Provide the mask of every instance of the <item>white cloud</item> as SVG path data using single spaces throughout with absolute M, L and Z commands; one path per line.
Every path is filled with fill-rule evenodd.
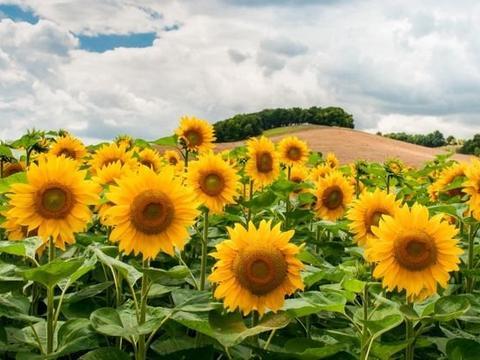
M 181 1 L 58 1 L 22 0 L 23 6 L 32 9 L 43 19 L 34 25 L 0 19 L 0 138 L 11 138 L 19 135 L 28 127 L 69 128 L 85 139 L 107 139 L 126 132 L 151 139 L 172 133 L 181 114 L 192 114 L 216 121 L 240 112 L 257 111 L 267 107 L 316 106 L 338 105 L 353 113 L 358 128 L 370 130 L 426 132 L 438 129 L 449 135 L 468 137 L 480 131 L 476 118 L 480 113 L 478 98 L 480 90 L 480 42 L 478 38 L 480 6 L 472 0 L 454 2 L 429 0 L 421 3 L 410 1 L 302 1 L 302 6 L 295 6 L 293 1 Z M 151 48 L 120 48 L 99 54 L 80 50 L 75 34 L 147 32 L 156 31 L 158 36 Z M 183 24 L 178 31 L 164 32 L 164 26 L 176 23 Z

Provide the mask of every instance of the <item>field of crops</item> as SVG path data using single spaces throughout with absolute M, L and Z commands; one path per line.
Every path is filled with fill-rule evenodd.
M 480 248 L 477 235 L 480 225 L 480 160 L 461 165 L 444 155 L 416 170 L 393 158 L 384 164 L 360 162 L 341 165 L 334 154 L 312 153 L 304 141 L 288 135 L 276 145 L 265 137 L 247 140 L 246 146 L 226 152 L 215 152 L 213 127 L 201 119 L 183 117 L 175 134 L 177 145 L 167 150 L 163 145 L 121 135 L 113 143 L 85 146 L 69 132 L 29 132 L 19 139 L 0 145 L 0 355 L 5 359 L 285 359 L 480 359 Z

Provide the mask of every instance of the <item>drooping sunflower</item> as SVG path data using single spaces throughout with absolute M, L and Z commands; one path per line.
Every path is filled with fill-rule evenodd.
M 213 149 L 215 140 L 214 129 L 211 124 L 204 120 L 193 117 L 183 116 L 181 119 L 180 125 L 176 132 L 177 136 L 185 143 L 185 147 L 190 151 L 203 152 L 208 151 Z
M 328 152 L 325 158 L 325 162 L 330 168 L 335 169 L 340 165 L 339 161 L 335 154 L 331 152 Z
M 383 278 L 382 282 L 384 287 L 391 291 L 396 288 L 400 291 L 405 290 L 408 298 L 412 301 L 421 301 L 437 292 L 437 283 L 442 287 L 446 287 L 449 277 L 449 272 L 457 270 L 460 262 L 459 256 L 462 252 L 455 237 L 458 231 L 455 227 L 442 220 L 443 215 L 439 214 L 430 218 L 428 210 L 425 206 L 414 204 L 410 210 L 406 205 L 396 212 L 395 217 L 384 216 L 377 227 L 372 227 L 373 232 L 378 238 L 365 250 L 365 256 L 368 261 L 377 263 L 372 276 L 379 278 Z
M 329 166 L 325 164 L 316 167 L 311 170 L 310 175 L 310 179 L 314 182 L 318 182 L 320 179 L 325 177 L 333 171 L 333 169 Z
M 299 165 L 294 165 L 296 166 L 292 166 L 290 176 L 290 181 L 294 182 L 297 184 L 301 184 L 307 181 L 309 175 L 308 170 L 305 166 Z M 300 192 L 300 190 L 295 190 L 296 193 Z
M 49 153 L 56 156 L 64 156 L 72 159 L 77 161 L 81 161 L 87 153 L 86 149 L 82 142 L 78 139 L 74 137 L 68 135 L 66 136 L 57 138 L 55 143 L 50 147 Z
M 463 194 L 462 193 L 462 184 L 455 188 L 450 188 L 457 181 L 465 176 L 466 165 L 461 163 L 457 163 L 443 170 L 440 174 L 438 179 L 434 183 L 429 186 L 428 191 L 432 200 L 435 201 L 437 200 L 440 194 L 445 194 L 451 197 Z
M 239 178 L 235 170 L 219 156 L 210 152 L 202 156 L 196 161 L 190 163 L 188 174 L 188 183 L 195 193 L 198 200 L 206 206 L 210 210 L 215 213 L 221 213 L 225 205 L 230 204 L 234 202 L 234 198 L 237 192 Z
M 394 159 L 390 159 L 385 162 L 385 169 L 389 172 L 397 175 L 401 173 L 405 167 L 401 160 L 393 158 Z
M 14 161 L 16 162 L 8 162 L 4 164 L 3 173 L 3 177 L 5 178 L 17 173 L 24 171 L 25 171 L 25 167 L 24 163 L 19 161 Z
M 218 299 L 223 299 L 225 308 L 230 311 L 234 311 L 238 308 L 246 315 L 255 310 L 262 316 L 268 308 L 274 312 L 282 308 L 285 296 L 293 293 L 297 290 L 303 290 L 304 286 L 300 275 L 303 265 L 296 257 L 300 249 L 294 244 L 289 242 L 294 234 L 293 230 L 282 232 L 278 223 L 273 229 L 271 223 L 263 220 L 257 229 L 252 222 L 248 225 L 248 230 L 238 223 L 232 228 L 228 228 L 229 239 L 216 246 L 216 251 L 211 255 L 217 260 L 209 280 L 217 284 L 214 295 Z
M 134 140 L 131 136 L 124 134 L 123 135 L 119 135 L 115 138 L 114 142 L 119 146 L 123 146 L 127 151 L 132 149 L 134 146 Z
M 135 168 L 137 164 L 136 160 L 133 157 L 133 153 L 130 151 L 126 151 L 125 145 L 118 145 L 114 143 L 106 144 L 99 148 L 95 153 L 93 157 L 90 162 L 92 173 L 104 167 L 118 161 L 123 165 L 126 165 L 132 168 Z
M 247 175 L 251 178 L 257 186 L 266 186 L 276 180 L 279 175 L 280 171 L 278 156 L 275 150 L 275 147 L 272 141 L 263 136 L 260 138 L 255 138 L 251 139 L 246 142 L 249 159 L 246 164 L 245 170 Z
M 353 186 L 345 179 L 341 173 L 334 171 L 325 177 L 319 180 L 316 184 L 315 194 L 317 199 L 315 209 L 318 217 L 322 219 L 334 221 L 342 217 L 345 212 L 347 207 L 352 200 L 354 192 Z
M 173 168 L 162 168 L 158 174 L 146 167 L 141 167 L 137 172 L 121 178 L 117 182 L 118 186 L 111 186 L 107 198 L 113 205 L 105 214 L 105 223 L 113 227 L 110 237 L 111 241 L 119 243 L 119 248 L 128 254 L 133 251 L 136 255 L 141 253 L 145 259 L 154 257 L 161 251 L 173 255 L 174 247 L 181 250 L 189 236 L 187 228 L 193 224 L 198 213 L 196 200 L 192 190 L 183 186 L 179 180 L 175 178 Z
M 466 180 L 463 185 L 464 186 L 463 191 L 470 196 L 468 201 L 469 208 L 473 215 L 478 221 L 480 218 L 480 160 L 476 159 L 472 159 L 472 161 L 469 165 L 465 170 Z
M 154 149 L 145 148 L 138 153 L 138 162 L 143 165 L 153 169 L 156 172 L 158 172 L 162 166 L 162 163 L 161 158 L 157 151 L 153 150 Z
M 353 203 L 347 214 L 347 218 L 351 221 L 350 226 L 351 231 L 355 234 L 355 239 L 359 245 L 363 246 L 368 244 L 377 237 L 373 233 L 372 226 L 378 226 L 379 222 L 384 215 L 394 216 L 400 206 L 400 202 L 395 200 L 395 195 L 389 194 L 377 188 L 374 192 L 363 192 Z
M 294 136 L 290 136 L 282 139 L 278 144 L 278 149 L 280 160 L 283 164 L 290 166 L 297 165 L 302 165 L 307 161 L 309 152 L 308 146 L 305 142 Z
M 39 236 L 45 241 L 52 237 L 57 247 L 64 249 L 66 243 L 72 244 L 75 240 L 74 234 L 84 230 L 92 215 L 89 206 L 98 203 L 98 187 L 94 182 L 85 180 L 86 172 L 78 169 L 78 162 L 69 158 L 50 155 L 39 159 L 37 164 L 31 164 L 27 174 L 28 184 L 17 183 L 11 186 L 12 193 L 8 195 L 11 208 L 7 212 L 7 217 L 15 218 L 16 223 L 27 227 L 28 232 L 37 230 Z
M 167 150 L 163 153 L 163 157 L 165 161 L 168 165 L 173 167 L 176 171 L 183 171 L 184 167 L 184 163 L 182 158 L 179 152 L 175 150 Z

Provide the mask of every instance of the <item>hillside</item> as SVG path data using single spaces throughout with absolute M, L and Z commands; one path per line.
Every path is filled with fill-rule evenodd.
M 274 129 L 267 131 L 265 135 L 269 137 L 276 142 L 287 135 L 292 134 L 306 141 L 312 150 L 323 152 L 334 152 L 342 163 L 346 163 L 361 159 L 365 160 L 382 162 L 389 158 L 396 157 L 400 159 L 408 165 L 419 166 L 425 162 L 434 158 L 436 154 L 444 153 L 446 149 L 440 148 L 429 148 L 387 138 L 380 136 L 346 128 L 329 127 L 309 125 L 305 127 L 300 126 L 296 127 Z M 216 145 L 219 150 L 228 149 L 244 144 L 242 140 L 241 142 L 221 143 Z M 454 158 L 459 161 L 468 161 L 470 156 L 455 154 Z

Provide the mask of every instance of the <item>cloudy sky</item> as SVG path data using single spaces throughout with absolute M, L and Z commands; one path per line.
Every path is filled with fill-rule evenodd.
M 112 138 L 125 132 L 148 140 L 171 134 L 182 114 L 196 115 L 213 122 L 244 112 L 251 112 L 273 107 L 341 106 L 354 115 L 357 128 L 369 131 L 423 133 L 438 129 L 448 135 L 470 137 L 480 129 L 480 2 L 473 0 L 400 0 L 396 1 L 382 0 L 137 0 L 0 0 L 0 139 L 13 139 L 29 128 L 51 129 L 66 128 L 89 142 Z

